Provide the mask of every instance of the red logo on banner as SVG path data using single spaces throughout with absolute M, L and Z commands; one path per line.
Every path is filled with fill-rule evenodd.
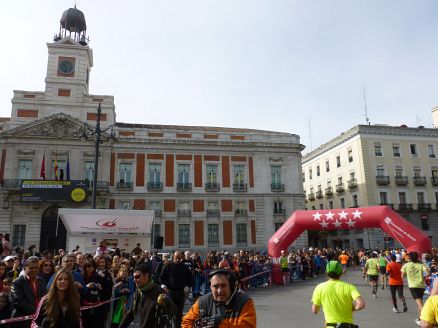
M 104 219 L 103 219 L 96 222 L 96 225 L 100 227 L 104 227 L 109 228 L 116 227 L 117 225 L 116 221 L 117 219 L 112 220 Z

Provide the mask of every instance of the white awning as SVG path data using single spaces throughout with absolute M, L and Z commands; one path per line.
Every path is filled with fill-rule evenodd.
M 76 209 L 60 208 L 58 212 L 58 216 L 64 224 L 69 235 L 88 233 L 99 234 L 139 234 L 146 235 L 151 233 L 152 225 L 154 214 L 154 210 L 122 210 L 100 209 Z

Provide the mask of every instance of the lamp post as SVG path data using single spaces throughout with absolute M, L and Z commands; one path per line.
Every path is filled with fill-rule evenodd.
M 108 141 L 114 141 L 116 138 L 115 134 L 113 130 L 113 124 L 104 129 L 101 129 L 100 122 L 102 114 L 101 103 L 99 102 L 96 119 L 96 124 L 94 128 L 90 126 L 86 123 L 84 123 L 84 128 L 82 133 L 80 137 L 81 140 L 87 140 L 90 134 L 95 136 L 95 148 L 93 180 L 92 199 L 92 208 L 95 209 L 96 207 L 97 182 L 98 171 L 99 157 L 99 149 L 100 145 L 103 141 L 101 139 L 101 135 L 110 129 L 111 131 L 108 137 Z

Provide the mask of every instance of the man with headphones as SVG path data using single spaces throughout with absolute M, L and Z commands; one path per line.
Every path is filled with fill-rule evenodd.
M 325 319 L 325 327 L 350 328 L 355 328 L 359 326 L 353 324 L 353 311 L 359 311 L 365 307 L 365 302 L 356 287 L 339 279 L 343 271 L 341 263 L 337 261 L 329 261 L 326 267 L 326 272 L 329 278 L 329 280 L 323 283 L 318 284 L 313 292 L 312 303 L 312 313 L 317 314 L 322 306 L 323 308 Z
M 204 327 L 212 328 L 231 327 L 237 327 L 256 328 L 256 313 L 254 304 L 252 299 L 242 291 L 238 289 L 238 282 L 235 274 L 226 269 L 218 269 L 211 272 L 209 276 L 211 293 L 206 294 L 199 298 L 189 311 L 183 318 L 181 328 Z

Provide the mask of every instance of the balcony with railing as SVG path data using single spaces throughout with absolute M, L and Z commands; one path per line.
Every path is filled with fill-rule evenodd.
M 400 205 L 399 203 L 398 210 L 401 212 L 408 212 L 413 211 L 413 205 L 408 203 L 401 203 Z
M 191 217 L 191 210 L 187 209 L 178 209 L 177 213 L 178 217 Z
M 325 196 L 328 197 L 332 197 L 333 195 L 333 188 L 331 187 L 327 187 L 325 190 Z
M 389 185 L 390 181 L 389 176 L 377 175 L 376 178 L 376 183 L 381 186 L 384 186 Z
M 313 193 L 309 193 L 308 196 L 308 200 L 310 201 L 314 201 L 315 199 L 315 194 Z
M 233 191 L 238 192 L 246 192 L 247 190 L 247 184 L 245 183 L 233 183 Z
M 344 184 L 342 183 L 338 184 L 336 186 L 336 192 L 339 194 L 344 192 L 345 191 Z
M 398 186 L 406 186 L 408 183 L 408 177 L 406 176 L 395 176 L 395 184 Z
M 21 179 L 5 179 L 1 181 L 1 188 L 4 190 L 11 191 L 20 190 L 22 181 Z
M 420 203 L 417 205 L 418 211 L 423 212 L 430 212 L 432 209 L 432 207 L 430 203 Z
M 394 210 L 394 204 L 388 203 L 380 203 L 380 206 L 387 206 L 393 210 Z
M 181 183 L 183 182 L 178 182 L 177 185 L 177 191 L 182 192 L 188 192 L 192 191 L 192 183 L 186 183 L 188 182 Z
M 348 181 L 348 188 L 349 190 L 353 190 L 357 189 L 358 184 L 357 183 L 357 179 L 352 179 Z
M 316 190 L 316 198 L 319 199 L 323 198 L 323 194 L 322 190 L 318 190 L 317 192 Z
M 162 217 L 162 210 L 160 209 L 154 209 L 154 213 L 155 217 Z
M 248 213 L 247 209 L 235 209 L 235 211 L 234 212 L 236 217 L 245 217 L 249 214 Z
M 271 191 L 274 192 L 283 192 L 284 190 L 284 184 L 278 183 L 271 183 Z
M 431 177 L 431 184 L 434 186 L 438 186 L 438 177 Z
M 207 209 L 206 212 L 207 217 L 219 217 L 220 215 L 220 210 L 218 209 Z
M 426 177 L 422 176 L 414 176 L 413 178 L 413 182 L 415 186 L 425 186 L 427 182 Z
M 162 191 L 163 189 L 163 183 L 161 182 L 148 182 L 147 185 L 147 190 L 150 191 Z
M 286 210 L 284 209 L 276 209 L 274 208 L 273 212 L 274 216 L 280 216 L 284 217 L 286 214 Z
M 221 185 L 219 183 L 215 182 L 207 182 L 205 185 L 205 191 L 220 191 L 221 189 Z
M 118 182 L 117 183 L 117 189 L 120 190 L 133 190 L 133 182 L 130 182 L 120 181 Z

